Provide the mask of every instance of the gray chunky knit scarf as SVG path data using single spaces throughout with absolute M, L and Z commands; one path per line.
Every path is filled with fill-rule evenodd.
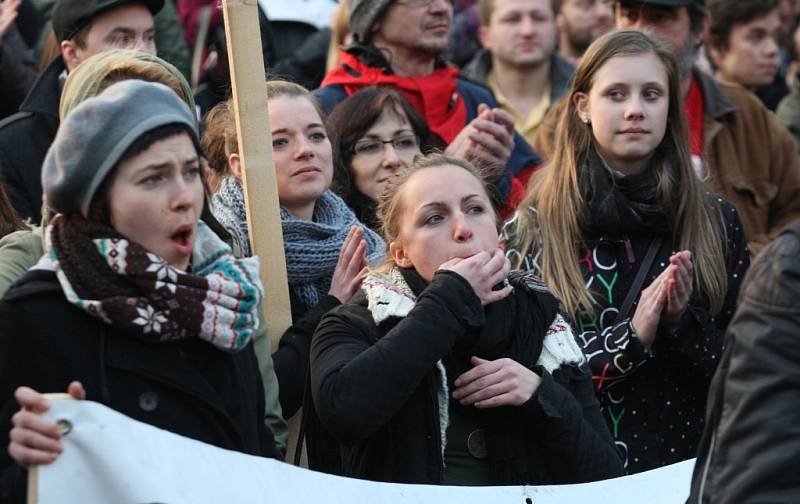
M 288 276 L 288 280 L 295 293 L 307 307 L 315 306 L 330 289 L 331 279 L 337 263 L 340 250 L 351 226 L 355 225 L 364 228 L 364 238 L 367 243 L 367 259 L 371 265 L 385 256 L 385 244 L 378 234 L 358 221 L 355 215 L 340 197 L 328 190 L 317 200 L 311 222 L 292 215 L 286 208 L 280 208 Z M 211 205 L 212 213 L 229 231 L 238 234 L 243 245 L 249 244 L 243 197 L 243 189 L 236 179 L 229 177 L 223 181 L 219 191 L 212 198 Z M 250 251 L 247 245 L 246 251 L 248 256 Z

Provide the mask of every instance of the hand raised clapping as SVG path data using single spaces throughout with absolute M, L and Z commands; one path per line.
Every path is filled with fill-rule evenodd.
M 367 249 L 367 244 L 363 237 L 364 231 L 361 227 L 353 226 L 348 233 L 340 252 L 338 261 L 332 279 L 329 294 L 334 296 L 342 303 L 348 302 L 361 286 L 361 282 L 368 272 L 366 255 Z
M 639 339 L 647 348 L 653 344 L 659 326 L 669 330 L 676 328 L 688 305 L 689 300 L 693 291 L 693 266 L 690 251 L 682 251 L 670 256 L 670 264 L 642 293 L 635 313 L 631 323 Z

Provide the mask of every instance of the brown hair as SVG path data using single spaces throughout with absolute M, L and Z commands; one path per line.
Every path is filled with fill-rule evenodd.
M 223 179 L 232 174 L 229 164 L 229 156 L 238 152 L 237 134 L 232 107 L 232 99 L 229 99 L 219 103 L 209 110 L 204 119 L 204 130 L 201 143 L 208 162 L 210 171 L 207 175 L 207 182 L 212 193 L 217 191 Z
M 337 105 L 332 112 L 326 124 L 333 151 L 334 165 L 333 188 L 357 214 L 362 222 L 364 215 L 359 215 L 359 210 L 368 203 L 369 199 L 358 190 L 352 168 L 352 162 L 355 155 L 354 146 L 378 121 L 385 112 L 406 123 L 418 138 L 421 152 L 426 153 L 430 151 L 429 132 L 424 120 L 412 105 L 393 88 L 370 86 L 355 93 Z
M 12 205 L 5 190 L 4 185 L 0 179 L 0 238 L 1 238 L 12 232 L 29 229 L 25 225 Z
M 39 58 L 37 66 L 39 73 L 43 72 L 53 60 L 61 55 L 60 48 L 54 32 L 50 27 L 48 34 L 43 38 Z
M 674 57 L 667 47 L 641 31 L 623 30 L 603 35 L 590 46 L 576 70 L 566 106 L 559 120 L 554 156 L 549 165 L 532 178 L 527 193 L 520 205 L 517 233 L 520 261 L 535 247 L 542 251 L 539 263 L 542 275 L 568 312 L 574 315 L 581 311 L 594 312 L 594 302 L 578 267 L 579 248 L 583 246 L 580 218 L 586 214 L 586 204 L 580 188 L 584 179 L 588 160 L 595 151 L 595 140 L 591 129 L 579 119 L 574 99 L 576 93 L 590 93 L 596 73 L 613 57 L 647 54 L 655 54 L 663 64 L 668 75 L 669 99 L 668 125 L 664 138 L 656 149 L 650 167 L 658 181 L 658 197 L 672 225 L 674 242 L 679 248 L 691 250 L 694 263 L 695 286 L 708 297 L 714 314 L 721 309 L 727 288 L 724 255 L 725 232 L 718 205 L 695 174 L 691 161 L 686 122 L 684 117 L 679 75 Z
M 778 0 L 738 0 L 734 2 L 727 0 L 709 0 L 707 7 L 712 19 L 707 42 L 709 46 L 722 51 L 728 51 L 731 30 L 737 25 L 743 24 L 765 16 L 778 9 Z
M 488 26 L 491 20 L 491 16 L 494 10 L 495 4 L 495 0 L 478 0 L 479 20 L 480 26 Z M 558 14 L 561 4 L 560 0 L 550 0 L 550 4 L 554 18 Z
M 489 185 L 481 171 L 469 162 L 441 154 L 432 154 L 425 156 L 417 156 L 410 168 L 402 172 L 396 177 L 391 180 L 385 192 L 380 198 L 377 209 L 377 213 L 381 223 L 381 233 L 386 243 L 387 249 L 387 259 L 375 271 L 386 272 L 396 265 L 388 250 L 389 245 L 398 239 L 400 228 L 400 217 L 404 208 L 402 204 L 402 189 L 415 174 L 423 170 L 454 166 L 464 169 L 478 180 L 486 193 L 487 199 L 491 200 Z M 490 209 L 495 215 L 497 221 L 498 229 L 501 223 L 494 207 L 490 205 Z

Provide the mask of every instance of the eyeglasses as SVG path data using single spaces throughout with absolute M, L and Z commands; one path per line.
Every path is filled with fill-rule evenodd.
M 383 154 L 386 144 L 391 144 L 397 154 L 402 156 L 419 153 L 419 138 L 415 135 L 410 134 L 408 135 L 403 135 L 387 141 L 375 139 L 367 139 L 357 142 L 353 148 L 353 152 L 357 156 L 371 157 Z

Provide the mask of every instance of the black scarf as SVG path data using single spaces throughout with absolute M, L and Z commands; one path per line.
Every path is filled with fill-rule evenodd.
M 659 198 L 657 180 L 650 167 L 639 174 L 621 175 L 613 173 L 596 153 L 592 153 L 587 161 L 581 177 L 581 188 L 586 205 L 586 213 L 581 220 L 584 234 L 591 237 L 614 236 L 643 233 L 651 234 L 662 233 L 667 234 L 671 232 L 672 225 Z
M 558 300 L 548 293 L 536 292 L 527 286 L 528 276 L 513 271 L 508 280 L 514 287 L 512 294 L 502 300 L 485 306 L 485 324 L 459 341 L 444 361 L 449 373 L 447 386 L 453 391 L 453 381 L 461 374 L 472 368 L 470 357 L 474 355 L 487 360 L 508 357 L 533 370 L 542 351 L 544 338 L 550 325 L 558 312 Z M 530 444 L 522 441 L 528 437 L 536 435 L 525 422 L 519 408 L 501 407 L 477 411 L 487 431 L 490 463 L 495 473 L 495 484 L 521 484 L 544 480 L 547 476 L 531 473 L 542 466 L 541 462 L 532 460 L 539 457 L 539 453 L 529 453 Z M 402 276 L 417 297 L 427 287 L 427 283 L 414 269 L 401 269 Z M 451 401 L 451 406 L 460 407 L 457 402 Z

